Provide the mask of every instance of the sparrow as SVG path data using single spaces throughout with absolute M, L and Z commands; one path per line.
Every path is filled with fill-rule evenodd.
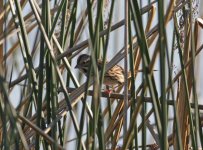
M 103 84 L 108 86 L 121 85 L 124 83 L 124 70 L 121 66 L 117 65 L 115 65 L 104 74 L 104 80 Z M 83 54 L 79 56 L 77 60 L 77 64 L 76 64 L 75 68 L 79 69 L 81 72 L 87 76 L 89 68 L 90 68 L 91 58 L 90 56 L 86 54 Z M 102 63 L 103 63 L 101 59 L 100 58 L 97 62 L 98 70 L 100 71 L 102 68 Z M 109 61 L 106 61 L 106 65 L 108 62 Z

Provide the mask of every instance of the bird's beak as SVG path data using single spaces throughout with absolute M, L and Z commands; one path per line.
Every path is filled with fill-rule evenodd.
M 75 68 L 79 68 L 79 66 L 80 65 L 76 64 Z

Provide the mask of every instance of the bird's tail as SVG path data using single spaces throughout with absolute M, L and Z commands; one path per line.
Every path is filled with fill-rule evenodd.
M 140 72 L 144 72 L 144 70 L 142 69 L 138 69 L 140 70 L 136 70 L 134 71 L 134 75 L 135 75 Z M 132 76 L 131 71 L 129 71 L 128 74 L 128 78 L 131 78 Z M 157 70 L 151 70 L 154 71 L 159 71 Z

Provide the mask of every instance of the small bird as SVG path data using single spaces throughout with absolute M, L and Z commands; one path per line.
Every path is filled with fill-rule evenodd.
M 116 65 L 110 69 L 106 72 L 104 76 L 104 80 L 103 84 L 109 86 L 119 85 L 119 86 L 123 84 L 124 82 L 124 70 L 121 66 L 117 65 Z M 91 60 L 90 56 L 86 54 L 83 54 L 79 56 L 77 60 L 77 63 L 75 67 L 76 68 L 78 69 L 87 76 L 88 71 L 90 67 L 90 64 Z M 102 66 L 102 60 L 99 59 L 98 62 L 98 67 L 99 71 L 101 70 Z M 108 63 L 107 61 L 106 63 Z

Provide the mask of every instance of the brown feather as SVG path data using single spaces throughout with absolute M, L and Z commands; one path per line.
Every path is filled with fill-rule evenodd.
M 124 71 L 122 67 L 118 65 L 116 65 L 110 69 L 105 73 L 104 78 L 104 84 L 107 85 L 111 85 L 122 84 L 124 81 Z M 88 58 L 88 55 L 84 54 L 79 56 L 77 61 L 77 65 L 76 65 L 79 70 L 80 68 L 80 72 L 81 71 L 86 75 L 84 70 L 88 68 L 90 61 L 90 55 Z M 99 71 L 101 70 L 102 66 L 102 61 L 103 60 L 99 59 L 97 64 L 98 66 Z M 105 62 L 108 63 L 108 62 L 109 61 Z

